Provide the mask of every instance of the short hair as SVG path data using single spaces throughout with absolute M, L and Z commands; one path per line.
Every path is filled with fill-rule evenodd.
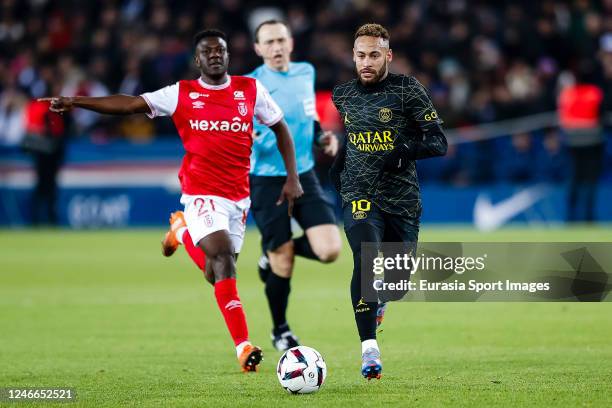
M 264 21 L 257 26 L 254 32 L 255 42 L 259 42 L 259 40 L 258 35 L 260 30 L 263 26 L 268 25 L 280 24 L 285 26 L 290 36 L 291 36 L 291 31 L 288 25 L 288 24 L 281 20 L 275 19 L 270 19 Z
M 379 24 L 373 23 L 369 23 L 363 25 L 359 27 L 355 33 L 354 38 L 355 40 L 362 36 L 367 36 L 381 38 L 389 42 L 390 36 L 386 28 Z
M 193 45 L 195 49 L 202 39 L 211 37 L 215 37 L 220 38 L 226 41 L 227 41 L 227 37 L 225 33 L 223 31 L 216 29 L 204 29 L 196 34 L 193 38 Z

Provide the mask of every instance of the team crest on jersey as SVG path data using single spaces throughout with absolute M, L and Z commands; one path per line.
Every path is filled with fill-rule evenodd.
M 248 109 L 245 103 L 244 102 L 240 102 L 238 105 L 238 111 L 242 116 L 246 116 L 248 112 Z
M 379 112 L 379 120 L 384 123 L 389 122 L 392 118 L 392 111 L 388 108 L 381 108 Z
M 205 103 L 200 101 L 195 101 L 191 103 L 193 104 L 192 105 L 193 109 L 202 109 L 204 107 Z
M 244 100 L 246 99 L 244 95 L 244 91 L 236 90 L 238 91 L 234 91 L 234 99 L 237 100 Z
M 213 219 L 211 215 L 212 214 L 205 214 L 204 216 L 204 220 L 206 225 L 208 228 L 212 227 L 213 223 Z

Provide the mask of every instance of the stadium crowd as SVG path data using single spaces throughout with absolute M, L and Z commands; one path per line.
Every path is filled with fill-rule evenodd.
M 53 94 L 98 96 L 113 93 L 139 94 L 196 75 L 192 62 L 191 37 L 203 27 L 219 27 L 230 35 L 230 74 L 246 74 L 260 63 L 252 49 L 252 31 L 259 21 L 275 17 L 287 20 L 295 39 L 294 60 L 311 62 L 317 69 L 316 90 L 330 90 L 334 85 L 354 77 L 351 55 L 353 30 L 361 23 L 374 20 L 390 28 L 394 57 L 392 71 L 413 74 L 429 88 L 446 128 L 491 122 L 556 110 L 558 90 L 575 81 L 577 70 L 588 70 L 590 80 L 604 93 L 608 112 L 612 98 L 612 0 L 477 1 L 473 0 L 369 1 L 365 0 L 299 1 L 276 6 L 258 1 L 222 0 L 203 2 L 159 0 L 86 1 L 68 0 L 4 0 L 0 8 L 0 144 L 18 144 L 29 126 L 21 119 L 30 99 Z M 566 179 L 567 160 L 560 131 L 553 127 L 484 142 L 462 144 L 451 148 L 447 157 L 427 166 L 421 177 L 463 184 L 501 179 L 516 182 L 539 180 L 560 181 Z M 147 139 L 156 135 L 173 134 L 169 120 L 148 121 L 143 115 L 118 119 L 77 110 L 68 127 L 74 137 Z

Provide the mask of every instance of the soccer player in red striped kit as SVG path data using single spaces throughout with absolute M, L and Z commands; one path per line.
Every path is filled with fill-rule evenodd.
M 293 141 L 283 118 L 283 113 L 264 87 L 255 79 L 227 74 L 229 56 L 225 34 L 217 30 L 204 30 L 194 36 L 195 62 L 202 76 L 195 80 L 183 80 L 154 92 L 138 96 L 114 95 L 103 97 L 55 97 L 42 99 L 50 102 L 50 110 L 62 113 L 76 107 L 107 114 L 123 114 L 144 113 L 151 117 L 171 115 L 186 151 L 179 174 L 182 190 L 181 203 L 185 205 L 184 217 L 186 225 L 182 233 L 204 252 L 207 258 L 208 280 L 214 283 L 214 291 L 217 302 L 236 347 L 237 356 L 243 371 L 255 371 L 262 358 L 262 350 L 250 343 L 246 319 L 236 286 L 235 258 L 241 249 L 244 236 L 246 216 L 250 204 L 248 176 L 250 165 L 253 115 L 276 133 L 278 147 L 287 168 L 287 178 L 278 202 L 288 200 L 290 210 L 294 200 L 303 194 L 297 173 Z

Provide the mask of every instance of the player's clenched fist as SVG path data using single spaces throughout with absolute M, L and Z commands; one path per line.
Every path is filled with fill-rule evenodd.
M 325 131 L 319 140 L 319 143 L 323 149 L 324 153 L 328 155 L 333 157 L 337 154 L 339 145 L 338 140 L 336 136 L 333 132 L 329 131 Z

